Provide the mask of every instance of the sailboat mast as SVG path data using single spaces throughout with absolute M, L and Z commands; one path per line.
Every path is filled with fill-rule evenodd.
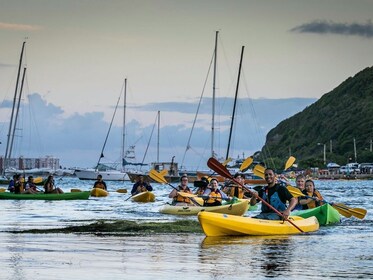
M 23 56 L 25 45 L 26 42 L 24 40 L 22 47 L 19 62 L 17 77 L 13 102 L 9 127 L 7 138 L 6 153 L 5 152 L 3 171 L 3 175 L 5 174 L 5 170 L 7 166 L 7 162 L 10 157 L 10 143 L 11 135 L 13 124 L 14 114 L 15 106 L 17 98 L 17 94 L 19 81 Z
M 228 144 L 226 156 L 226 160 L 228 160 L 229 156 L 230 146 L 232 134 L 234 121 L 236 107 L 238 92 L 240 79 L 242 64 L 244 50 L 244 46 L 242 46 L 241 53 L 239 68 L 237 81 L 235 94 L 233 110 L 232 115 L 230 129 Z
M 216 31 L 215 41 L 214 60 L 214 64 L 213 83 L 213 87 L 212 106 L 212 119 L 211 134 L 212 132 L 211 139 L 211 157 L 214 157 L 214 143 L 215 117 L 215 97 L 216 81 L 216 77 L 217 59 L 217 45 L 218 35 L 219 31 Z
M 159 162 L 159 154 L 160 138 L 160 111 L 158 111 L 158 129 L 157 144 L 157 162 Z
M 18 118 L 20 106 L 22 94 L 24 82 L 26 71 L 26 67 L 24 67 L 24 68 L 21 85 L 19 92 L 17 105 L 17 109 L 16 109 L 14 122 L 12 134 L 10 147 L 9 152 L 9 158 L 11 158 L 13 147 L 14 140 L 15 136 L 15 132 L 17 125 Z
M 126 115 L 126 100 L 127 92 L 126 94 L 127 84 L 127 78 L 125 78 L 124 89 L 124 97 L 123 114 L 123 128 L 122 141 L 122 167 L 123 171 L 125 166 L 124 164 L 125 156 L 125 140 L 126 136 L 125 133 Z

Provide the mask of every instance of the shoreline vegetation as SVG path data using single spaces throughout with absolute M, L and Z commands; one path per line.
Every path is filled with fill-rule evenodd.
M 106 235 L 124 236 L 135 235 L 168 234 L 191 233 L 203 233 L 199 223 L 196 221 L 186 220 L 170 222 L 140 222 L 121 220 L 99 220 L 86 225 L 78 225 L 61 228 L 41 229 L 32 229 L 17 231 L 8 231 L 6 232 L 21 234 L 26 233 L 37 234 L 60 233 L 68 234 L 72 233 L 79 234 L 91 234 L 99 236 Z

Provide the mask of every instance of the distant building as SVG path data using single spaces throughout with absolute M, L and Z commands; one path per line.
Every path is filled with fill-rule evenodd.
M 37 158 L 25 158 L 22 156 L 18 157 L 20 158 L 10 158 L 8 161 L 6 168 L 9 169 L 21 170 L 40 169 L 49 169 L 53 171 L 54 171 L 60 168 L 60 162 L 59 158 L 56 158 L 52 156 L 48 156 Z M 0 158 L 0 169 L 3 173 L 4 167 L 4 158 L 2 155 Z

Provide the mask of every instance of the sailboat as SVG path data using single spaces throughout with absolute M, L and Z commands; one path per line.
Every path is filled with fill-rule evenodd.
M 118 99 L 110 125 L 101 151 L 100 156 L 95 168 L 75 169 L 75 175 L 81 180 L 96 180 L 98 174 L 102 175 L 103 180 L 108 181 L 127 181 L 130 179 L 124 169 L 126 163 L 126 159 L 125 152 L 127 155 L 131 154 L 131 151 L 124 151 L 125 139 L 125 127 L 126 105 L 126 97 L 127 79 L 125 79 L 124 84 L 124 89 L 123 124 L 122 146 L 121 153 L 121 170 L 116 169 L 110 166 L 100 163 L 102 158 L 104 157 L 104 151 L 110 132 L 113 121 L 115 116 L 116 110 L 117 110 L 122 92 L 121 93 Z
M 158 131 L 157 146 L 157 159 L 156 161 L 151 163 L 150 165 L 150 169 L 154 169 L 158 172 L 164 172 L 164 178 L 170 183 L 175 182 L 179 182 L 180 178 L 179 170 L 178 167 L 178 163 L 174 161 L 174 155 L 172 158 L 171 162 L 160 162 L 159 158 L 160 128 L 160 111 L 158 111 L 157 114 Z M 148 176 L 149 171 L 144 172 L 138 171 L 128 171 L 127 173 L 131 181 L 132 182 L 136 182 L 139 175 L 143 176 L 145 181 L 150 182 L 156 182 Z M 151 137 L 150 136 L 149 143 L 151 139 Z M 146 152 L 144 157 L 145 159 L 146 154 Z

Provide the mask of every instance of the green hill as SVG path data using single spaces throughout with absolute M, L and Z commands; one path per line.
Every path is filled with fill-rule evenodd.
M 332 91 L 323 95 L 318 101 L 309 106 L 301 112 L 281 122 L 267 134 L 265 145 L 258 157 L 263 160 L 270 158 L 274 160 L 275 167 L 280 168 L 288 157 L 290 153 L 295 156 L 300 167 L 325 166 L 323 160 L 323 149 L 325 143 L 326 157 L 326 162 L 336 162 L 342 166 L 349 162 L 355 162 L 354 138 L 356 145 L 356 162 L 373 162 L 373 153 L 370 148 L 373 135 L 373 67 L 369 67 L 349 78 Z

